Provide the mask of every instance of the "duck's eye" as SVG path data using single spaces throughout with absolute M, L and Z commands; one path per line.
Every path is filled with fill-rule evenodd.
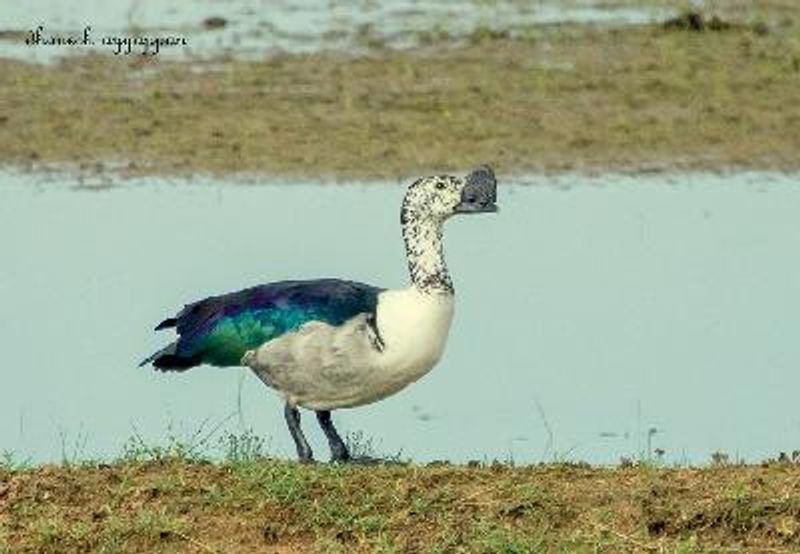
M 444 182 L 440 181 L 437 181 L 435 187 L 436 185 L 436 189 L 440 190 L 444 190 L 446 186 Z

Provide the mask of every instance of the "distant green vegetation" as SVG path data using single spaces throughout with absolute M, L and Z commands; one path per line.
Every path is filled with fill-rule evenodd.
M 221 60 L 183 63 L 92 55 L 45 67 L 1 59 L 0 162 L 27 166 L 67 163 L 88 172 L 112 169 L 128 174 L 212 172 L 220 175 L 235 172 L 351 178 L 395 178 L 432 170 L 453 170 L 474 165 L 475 160 L 490 160 L 501 172 L 622 170 L 727 167 L 799 169 L 800 20 L 794 3 L 777 0 L 758 2 L 733 1 L 713 3 L 700 12 L 683 11 L 670 20 L 651 25 L 530 25 L 503 29 L 484 24 L 459 37 L 445 23 L 421 34 L 419 47 L 401 51 L 384 47 L 369 26 L 361 30 L 365 51 L 285 55 L 259 61 Z

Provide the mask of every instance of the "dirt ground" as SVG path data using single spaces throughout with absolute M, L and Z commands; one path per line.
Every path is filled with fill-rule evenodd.
M 716 552 L 800 552 L 800 465 L 789 461 L 765 463 L 757 466 L 718 465 L 703 469 L 669 468 L 647 465 L 602 469 L 578 465 L 547 465 L 522 468 L 503 466 L 384 466 L 368 467 L 310 466 L 264 459 L 222 464 L 175 459 L 0 471 L 0 552 L 414 552 L 660 552 L 683 553 Z

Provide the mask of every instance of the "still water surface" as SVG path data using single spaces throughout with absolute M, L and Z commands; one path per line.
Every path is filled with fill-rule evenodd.
M 666 461 L 702 463 L 717 449 L 752 460 L 800 448 L 800 329 L 800 175 L 756 174 L 532 177 L 500 188 L 500 214 L 452 220 L 446 231 L 447 256 L 458 294 L 457 312 L 445 357 L 430 375 L 392 398 L 365 408 L 335 412 L 340 428 L 376 438 L 380 452 L 401 452 L 417 461 L 509 458 L 524 463 L 557 457 L 608 464 L 663 448 Z M 0 172 L 0 325 L 0 448 L 37 461 L 60 460 L 63 455 L 114 457 L 134 431 L 149 443 L 163 443 L 169 431 L 188 439 L 206 422 L 206 430 L 223 421 L 218 434 L 250 428 L 268 438 L 276 455 L 293 456 L 279 398 L 243 369 L 198 368 L 184 374 L 156 374 L 135 364 L 170 338 L 150 331 L 157 322 L 191 300 L 271 280 L 328 276 L 351 278 L 385 286 L 402 286 L 407 280 L 397 213 L 404 185 L 305 185 L 248 187 L 212 182 L 178 184 L 149 179 L 98 192 L 73 190 L 70 177 L 44 185 L 41 176 Z M 328 451 L 312 417 L 305 416 L 305 427 L 319 455 Z

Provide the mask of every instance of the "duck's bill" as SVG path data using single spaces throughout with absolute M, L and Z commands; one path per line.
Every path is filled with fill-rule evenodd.
M 474 203 L 466 203 L 462 201 L 456 208 L 456 213 L 463 214 L 492 213 L 499 212 L 499 205 L 492 203 L 481 205 Z
M 478 168 L 465 177 L 465 184 L 461 194 L 461 199 L 456 208 L 456 213 L 492 213 L 498 211 L 496 189 L 496 179 L 492 170 L 489 166 L 485 165 Z

